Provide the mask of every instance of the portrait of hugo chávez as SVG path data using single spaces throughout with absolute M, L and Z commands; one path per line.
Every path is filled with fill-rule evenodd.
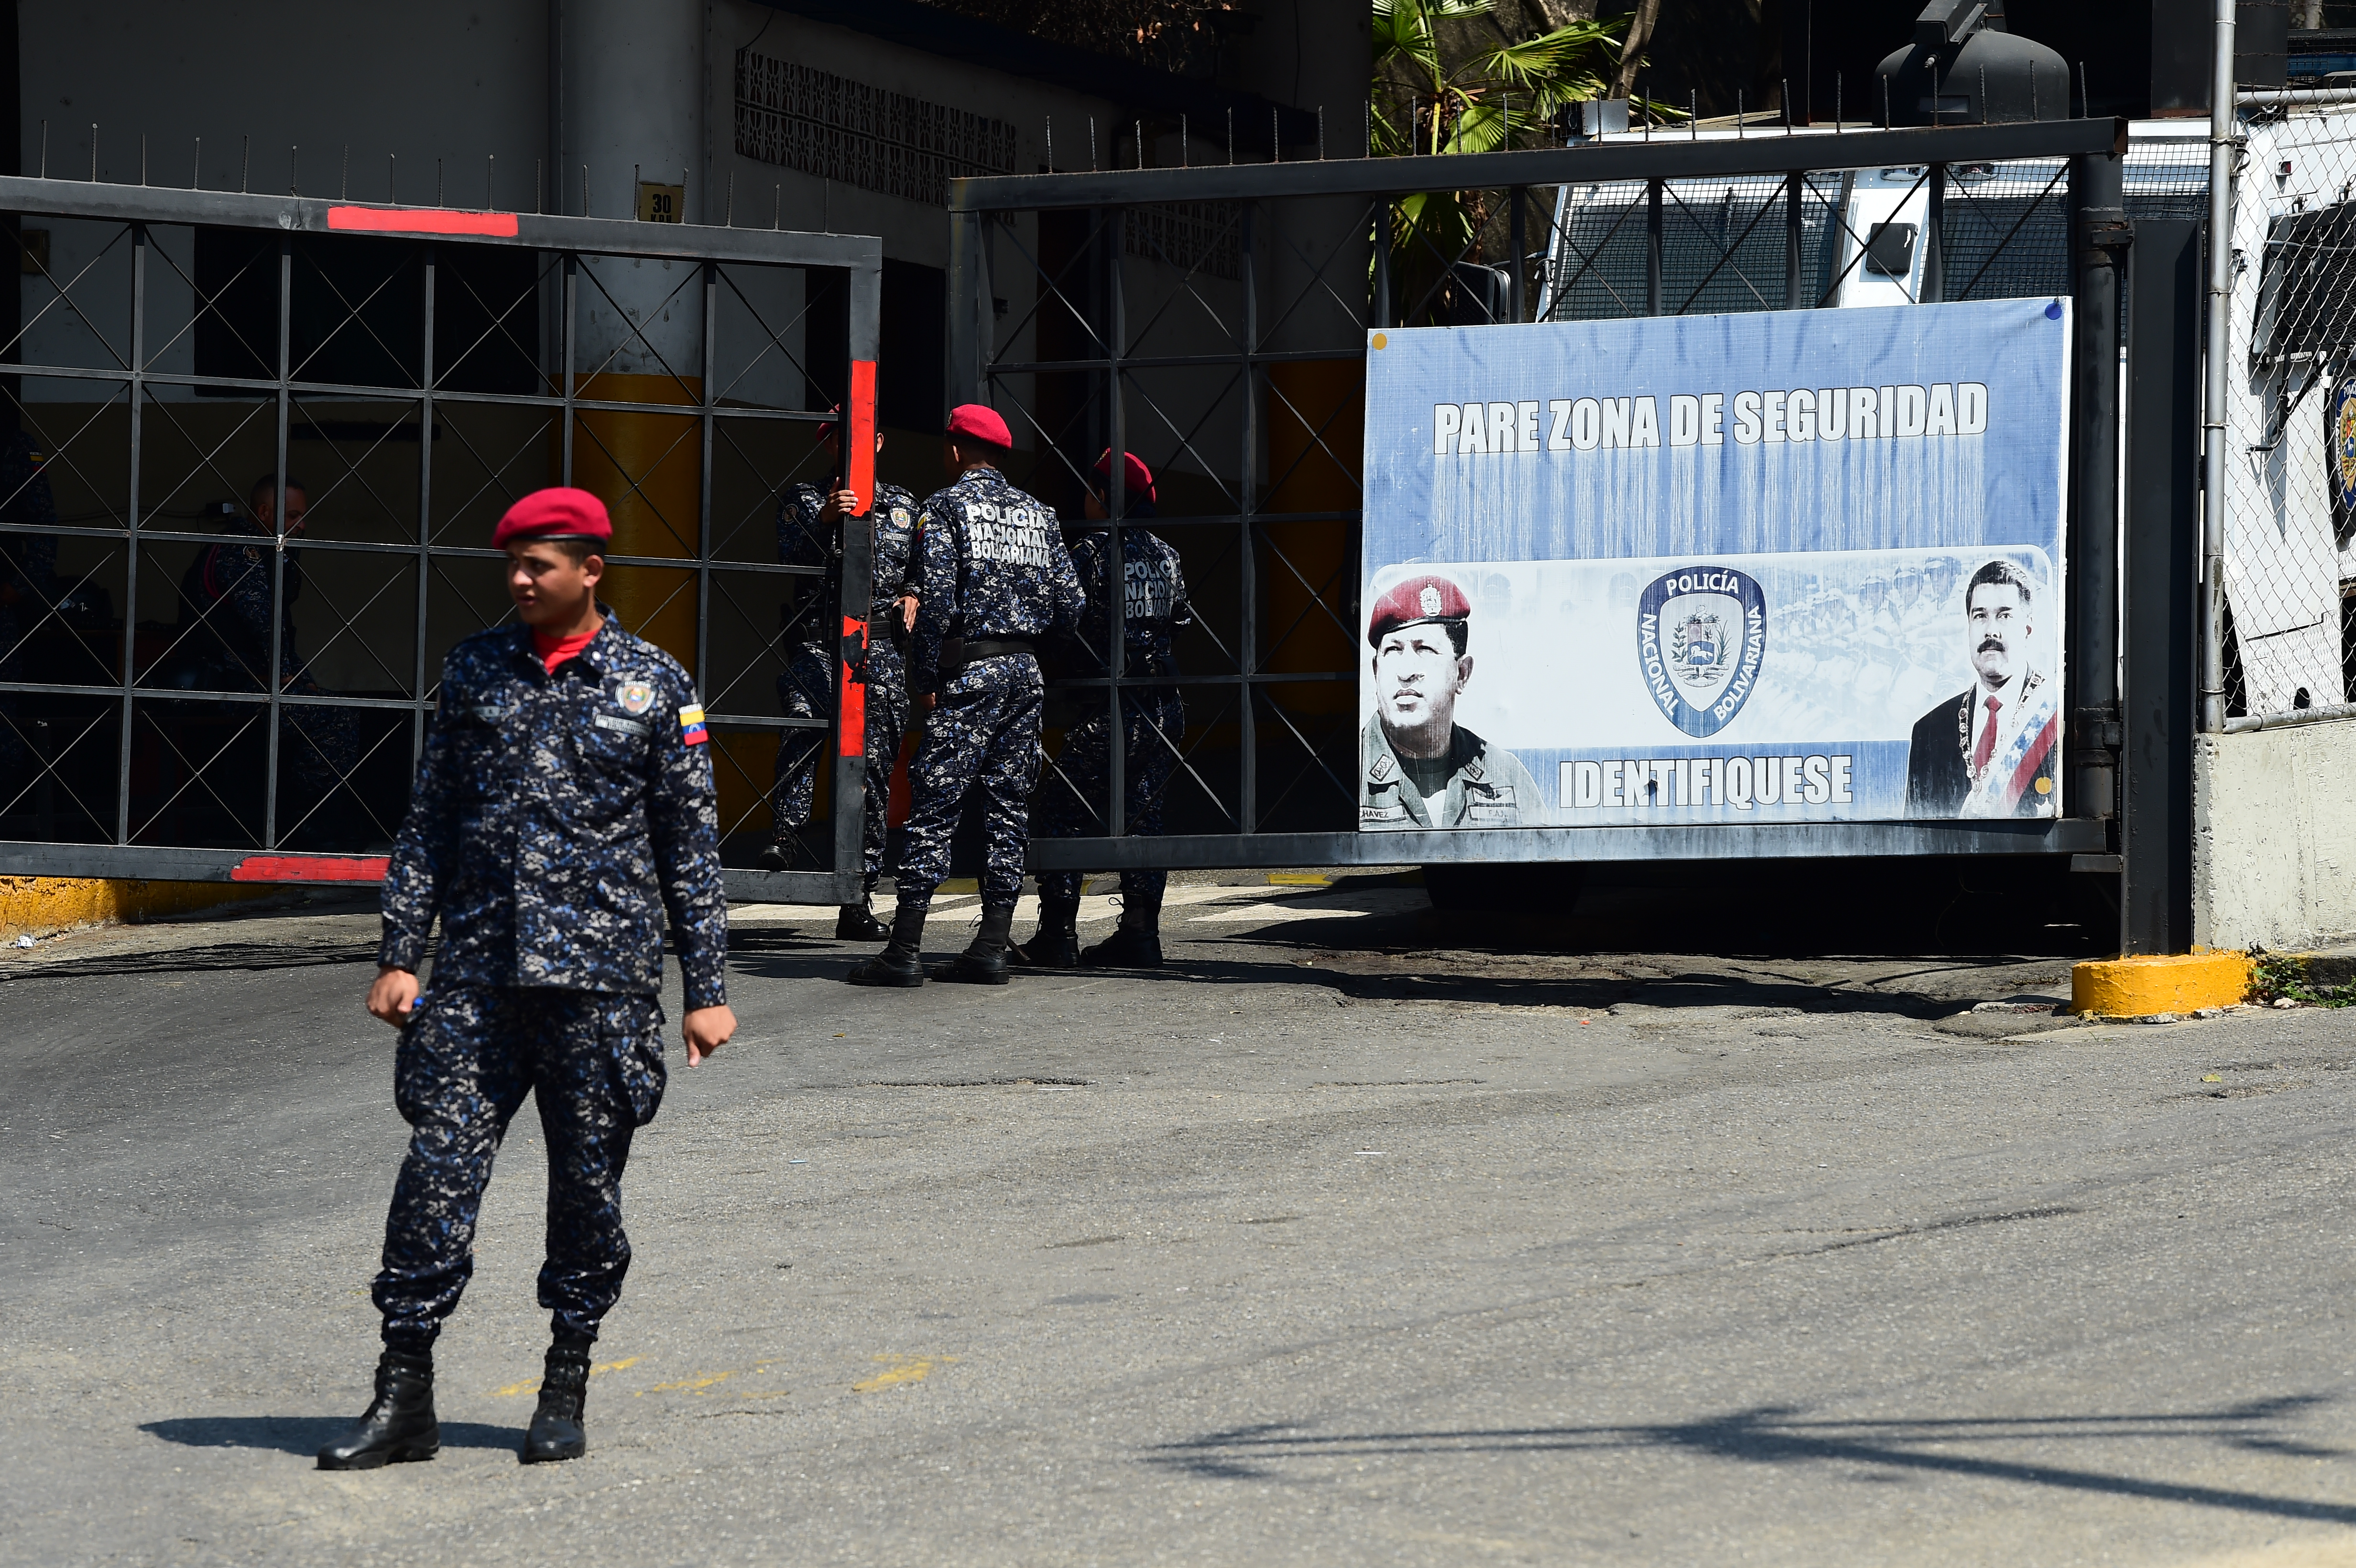
M 1978 568 L 1967 583 L 1962 602 L 1967 648 L 1976 678 L 1968 689 L 1938 704 L 1913 725 L 1908 763 L 1907 816 L 1916 817 L 2044 816 L 2056 811 L 2054 768 L 2060 731 L 2059 691 L 2051 677 L 2029 665 L 2038 591 L 2029 575 L 2009 560 L 1994 560 Z
M 1443 576 L 1425 575 L 1408 578 L 1387 591 L 1373 607 L 1368 628 L 1376 704 L 1363 734 L 1360 827 L 1371 829 L 1513 827 L 1539 820 L 1540 800 L 1534 780 L 1519 761 L 1454 721 L 1456 704 L 1472 674 L 1474 660 L 1467 654 L 1471 604 L 1462 589 Z

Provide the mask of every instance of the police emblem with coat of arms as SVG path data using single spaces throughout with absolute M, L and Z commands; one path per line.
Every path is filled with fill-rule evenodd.
M 633 716 L 643 715 L 654 705 L 657 692 L 651 684 L 641 680 L 626 680 L 616 687 L 615 697 L 617 704 L 627 713 Z
M 1757 581 L 1726 566 L 1689 566 L 1663 574 L 1642 592 L 1636 606 L 1638 658 L 1647 691 L 1665 718 L 1685 733 L 1700 738 L 1712 735 L 1732 720 L 1755 689 L 1767 643 L 1766 597 Z

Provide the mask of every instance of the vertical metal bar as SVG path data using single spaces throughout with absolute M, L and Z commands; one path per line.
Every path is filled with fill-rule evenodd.
M 562 428 L 560 439 L 561 472 L 559 484 L 570 486 L 573 482 L 573 452 L 575 430 L 575 374 L 578 253 L 567 252 L 563 257 L 562 296 L 562 370 L 560 387 Z
M 712 493 L 714 460 L 716 364 L 717 263 L 708 260 L 703 263 L 702 328 L 701 337 L 699 536 L 697 578 L 697 626 L 693 678 L 700 700 L 711 688 L 709 677 L 709 617 L 711 607 L 712 539 Z
M 286 469 L 290 409 L 291 343 L 292 235 L 281 234 L 279 247 L 278 349 L 275 382 L 276 412 L 274 451 L 275 486 L 269 663 L 265 674 L 267 738 L 263 848 L 277 848 L 278 773 L 281 755 L 282 679 L 280 672 L 284 659 Z
M 2070 556 L 2071 618 L 2065 690 L 2069 709 L 2064 731 L 2072 763 L 2071 812 L 2079 816 L 2115 818 L 2118 718 L 2118 622 L 2120 279 L 2131 232 L 2123 210 L 2123 159 L 2115 154 L 2083 155 L 2072 161 L 2076 285 L 2074 387 L 2072 400 L 2073 514 Z
M 1371 327 L 1385 330 L 1393 324 L 1392 286 L 1393 211 L 1387 197 L 1377 197 L 1375 231 L 1374 280 Z
M 1257 554 L 1258 464 L 1260 438 L 1259 403 L 1254 358 L 1259 335 L 1256 232 L 1258 205 L 1246 202 L 1240 213 L 1239 269 L 1241 300 L 1239 353 L 1243 402 L 1240 423 L 1238 554 L 1239 586 L 1238 662 L 1238 792 L 1237 815 L 1239 833 L 1257 831 L 1256 678 L 1258 660 L 1258 580 Z M 1388 201 L 1383 199 L 1385 237 L 1388 235 Z
M 1114 838 L 1126 832 L 1126 725 L 1120 685 L 1125 672 L 1125 601 L 1126 434 L 1123 357 L 1126 346 L 1125 299 L 1122 273 L 1126 210 L 1110 208 L 1103 229 L 1107 250 L 1105 279 L 1108 455 L 1107 494 L 1109 528 L 1105 572 L 1107 612 L 1107 691 L 1109 722 L 1107 834 Z
M 128 478 L 125 598 L 123 626 L 116 843 L 128 845 L 130 830 L 130 778 L 134 735 L 136 635 L 139 572 L 143 453 L 145 349 L 144 345 L 145 297 L 149 236 L 144 224 L 132 224 L 131 375 L 129 382 Z
M 1802 172 L 1792 172 L 1785 176 L 1785 257 L 1786 277 L 1784 305 L 1786 309 L 1801 309 L 1806 302 L 1803 276 L 1804 256 L 1804 203 L 1807 178 Z
M 851 652 L 854 635 L 862 650 L 873 637 L 869 620 L 873 596 L 872 532 L 845 519 L 841 533 L 844 549 L 841 603 L 826 645 L 837 649 L 837 754 L 831 797 L 833 866 L 839 903 L 855 901 L 862 891 L 863 816 L 868 783 L 866 774 L 863 663 L 859 672 L 858 699 L 851 701 L 851 672 L 842 654 Z M 852 475 L 854 446 L 863 444 L 871 517 L 873 510 L 873 381 L 862 393 L 859 366 L 873 367 L 880 352 L 881 255 L 875 261 L 847 270 L 847 357 L 842 370 L 842 475 Z
M 1663 247 L 1664 181 L 1657 177 L 1647 181 L 1646 259 L 1646 315 L 1656 315 L 1663 313 Z
M 437 255 L 430 243 L 423 248 L 420 458 L 412 699 L 412 776 L 422 754 L 427 700 L 427 649 L 430 565 L 431 499 L 435 411 L 433 395 L 437 368 L 434 353 L 435 342 Z
M 2201 618 L 2200 726 L 2204 732 L 2222 732 L 2225 722 L 2223 624 L 2227 608 L 2224 581 L 2224 532 L 2228 488 L 2227 447 L 2231 290 L 2233 274 L 2236 119 L 2233 74 L 2236 0 L 2216 0 L 2214 14 L 2208 219 L 2207 335 L 2203 389 L 2204 481 L 2200 611 Z
M 951 213 L 948 285 L 948 313 L 942 417 L 946 417 L 948 408 L 970 401 L 986 401 L 985 369 L 991 358 L 992 312 L 986 271 L 982 264 L 981 242 L 988 214 L 970 212 Z
M 1526 295 L 1526 254 L 1527 250 L 1526 219 L 1527 188 L 1516 186 L 1509 191 L 1509 240 L 1511 253 L 1509 313 L 1513 322 L 1519 325 L 1525 317 Z
M 1944 222 L 1948 171 L 1945 163 L 1933 163 L 1928 172 L 1927 208 L 1923 238 L 1924 251 L 1920 303 L 1940 303 L 1944 301 Z

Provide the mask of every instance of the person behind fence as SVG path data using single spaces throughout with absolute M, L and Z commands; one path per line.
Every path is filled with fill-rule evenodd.
M 1518 827 L 1539 816 L 1542 797 L 1526 767 L 1516 757 L 1454 721 L 1456 707 L 1474 671 L 1469 646 L 1470 601 L 1457 583 L 1443 576 L 1420 575 L 1398 582 L 1376 602 L 1368 621 L 1377 703 L 1362 733 L 1361 828 L 1371 830 Z
M 669 655 L 624 630 L 594 600 L 611 522 L 595 496 L 563 487 L 525 496 L 495 531 L 519 619 L 462 640 L 443 664 L 439 704 L 383 888 L 380 973 L 367 996 L 369 1012 L 402 1030 L 394 1060 L 394 1101 L 414 1131 L 393 1192 L 373 1297 L 383 1321 L 375 1396 L 353 1429 L 319 1450 L 320 1468 L 352 1469 L 434 1457 L 440 1442 L 433 1402 L 433 1346 L 472 1275 L 474 1225 L 497 1149 L 527 1094 L 536 1098 L 549 1160 L 546 1252 L 537 1297 L 552 1314 L 552 1341 L 521 1457 L 527 1462 L 569 1459 L 586 1451 L 584 1407 L 591 1347 L 619 1295 L 632 1255 L 622 1224 L 620 1185 L 635 1130 L 655 1116 L 666 1083 L 660 1002 L 666 918 L 683 978 L 684 1037 L 691 1068 L 727 1042 L 736 1025 L 725 997 L 726 912 L 709 738 L 691 679 Z M 437 915 L 443 934 L 427 992 L 416 975 Z
M 926 500 L 919 520 L 923 565 L 909 671 L 910 688 L 931 697 L 924 735 L 910 768 L 910 808 L 895 879 L 898 904 L 886 948 L 846 976 L 855 985 L 912 987 L 925 982 L 920 943 L 933 892 L 948 873 L 950 841 L 969 795 L 981 795 L 986 839 L 980 930 L 962 955 L 931 971 L 936 978 L 1004 985 L 1011 925 L 1023 879 L 1029 828 L 1028 800 L 1037 780 L 1044 696 L 1035 647 L 1043 636 L 1075 630 L 1087 603 L 1053 509 L 1009 484 L 1001 471 L 1012 440 L 1004 420 L 987 406 L 968 404 L 951 411 L 943 458 L 955 481 Z
M 56 571 L 58 515 L 42 453 L 36 449 L 30 436 L 19 429 L 0 445 L 0 520 L 31 531 L 0 533 L 0 679 L 25 681 L 41 680 L 29 645 L 32 636 L 69 596 Z M 39 780 L 29 722 L 21 710 L 22 693 L 0 692 L 0 815 L 11 811 Z
M 271 667 L 273 570 L 279 476 L 265 474 L 249 490 L 247 512 L 223 519 L 235 538 L 200 548 L 180 581 L 180 632 L 177 641 L 173 683 L 186 689 L 254 691 L 265 689 L 262 673 Z M 282 709 L 280 752 L 304 797 L 295 810 L 280 810 L 281 827 L 323 816 L 320 808 L 359 765 L 359 732 L 352 710 L 301 705 Z M 285 549 L 279 622 L 278 685 L 287 696 L 325 696 L 300 652 L 293 609 L 304 587 L 300 551 Z M 307 528 L 307 487 L 291 475 L 285 481 L 285 538 L 299 539 Z
M 778 553 L 783 564 L 824 567 L 817 607 L 797 617 L 800 636 L 776 685 L 781 709 L 789 718 L 826 718 L 832 713 L 846 520 L 868 525 L 873 552 L 868 642 L 864 670 L 864 740 L 868 782 L 862 824 L 863 892 L 859 902 L 841 907 L 835 933 L 837 940 L 877 940 L 889 933 L 873 913 L 869 902 L 883 869 L 890 780 L 908 718 L 908 693 L 896 634 L 905 631 L 897 603 L 911 572 L 916 501 L 905 489 L 878 482 L 868 512 L 856 513 L 857 495 L 840 480 L 828 494 L 807 483 L 791 487 L 777 512 Z M 826 729 L 788 729 L 781 733 L 771 797 L 775 839 L 759 862 L 773 871 L 790 869 L 800 831 L 809 822 L 820 760 L 832 753 Z M 829 422 L 819 429 L 830 460 L 839 464 L 841 446 L 837 426 Z M 873 442 L 880 454 L 884 436 L 878 430 Z
M 1162 962 L 1158 924 L 1168 873 L 1156 868 L 1123 870 L 1120 925 L 1109 938 L 1081 953 L 1076 929 L 1084 877 L 1077 870 L 1039 873 L 1040 923 L 1031 942 L 1014 950 L 1018 960 L 1044 968 L 1075 965 L 1153 966 Z M 1174 630 L 1194 621 L 1179 556 L 1172 546 L 1142 526 L 1121 529 L 1124 675 L 1174 677 L 1179 672 L 1173 646 Z M 1185 731 L 1184 709 L 1178 686 L 1126 688 L 1121 695 L 1125 829 L 1130 835 L 1152 837 L 1162 833 L 1164 799 Z M 1067 731 L 1061 753 L 1044 781 L 1033 816 L 1042 837 L 1106 835 L 1112 741 L 1108 706 L 1091 689 L 1087 717 Z M 1070 549 L 1088 606 L 1078 631 L 1084 676 L 1100 677 L 1109 672 L 1109 533 L 1089 530 Z M 1134 453 L 1124 455 L 1125 511 L 1128 521 L 1154 518 L 1158 508 L 1153 475 Z M 1110 450 L 1098 463 L 1084 506 L 1090 520 L 1108 519 Z
M 2044 816 L 2056 812 L 2054 766 L 2060 727 L 2059 698 L 2051 683 L 2028 662 L 2034 632 L 2035 587 L 2029 574 L 2009 560 L 1997 559 L 1985 563 L 1970 577 L 1962 600 L 1966 650 L 1976 678 L 1966 690 L 1936 705 L 1914 724 L 1911 737 L 1905 810 L 1910 817 Z

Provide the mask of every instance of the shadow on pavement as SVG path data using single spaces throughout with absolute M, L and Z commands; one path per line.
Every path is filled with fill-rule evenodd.
M 1270 1423 L 1229 1429 L 1148 1450 L 1145 1463 L 1209 1478 L 1283 1479 L 1280 1467 L 1289 1460 L 1534 1453 L 1616 1453 L 1649 1449 L 1682 1450 L 1749 1464 L 1826 1463 L 1870 1467 L 1858 1480 L 1890 1480 L 1910 1472 L 1952 1475 L 2194 1505 L 2276 1517 L 2356 1524 L 2356 1505 L 2147 1478 L 2025 1459 L 1954 1453 L 1960 1445 L 2171 1439 L 2319 1458 L 2344 1455 L 2277 1434 L 2272 1424 L 2327 1400 L 2324 1395 L 2293 1395 L 2204 1412 L 1908 1421 L 1811 1421 L 1788 1407 L 1765 1407 L 1685 1424 L 1464 1429 L 1320 1434 L 1303 1424 Z
M 139 1429 L 170 1443 L 188 1446 L 271 1450 L 309 1457 L 351 1427 L 353 1417 L 300 1416 L 241 1416 L 167 1419 L 143 1424 Z M 441 1444 L 445 1448 L 519 1450 L 526 1433 L 521 1429 L 479 1423 L 444 1421 L 440 1424 Z

